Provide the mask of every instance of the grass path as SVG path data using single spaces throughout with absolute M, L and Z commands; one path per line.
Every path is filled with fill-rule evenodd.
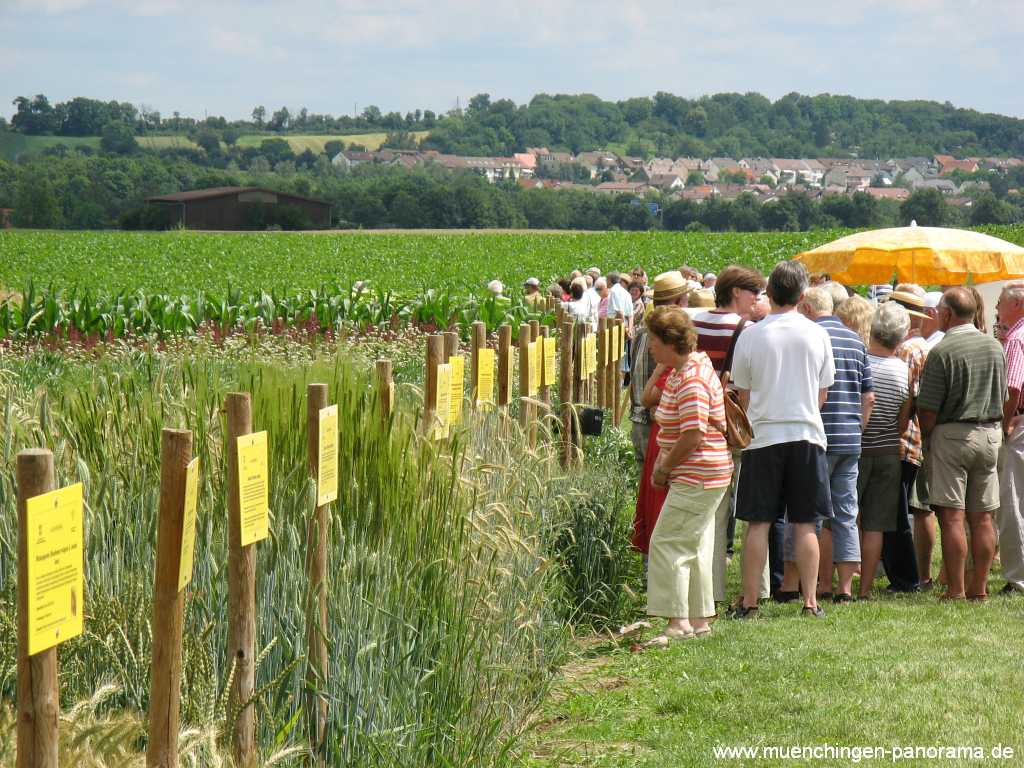
M 579 657 L 564 670 L 531 735 L 531 767 L 577 766 L 848 765 L 851 759 L 716 759 L 714 747 L 816 745 L 875 747 L 983 747 L 987 756 L 997 744 L 1014 748 L 1013 759 L 987 760 L 990 765 L 1024 765 L 1024 597 L 992 597 L 987 604 L 940 603 L 935 594 L 892 596 L 880 593 L 874 601 L 828 607 L 825 621 L 800 618 L 798 604 L 764 606 L 761 619 L 750 622 L 719 619 L 710 638 L 681 642 L 667 649 L 634 653 L 611 636 L 587 638 L 579 643 Z M 908 759 L 898 765 L 961 765 L 982 763 L 963 759 Z M 891 753 L 883 759 L 862 759 L 864 765 L 894 764 Z M 735 594 L 738 562 L 729 569 Z M 990 592 L 1004 583 L 994 575 Z

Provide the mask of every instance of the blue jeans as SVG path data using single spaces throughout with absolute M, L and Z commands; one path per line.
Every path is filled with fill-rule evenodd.
M 818 520 L 818 529 L 824 527 L 831 530 L 833 543 L 833 563 L 859 563 L 861 558 L 860 551 L 859 533 L 857 525 L 858 507 L 857 486 L 858 476 L 859 454 L 827 453 L 831 500 L 833 509 L 833 519 Z M 792 526 L 787 524 L 785 539 L 785 561 L 790 562 L 795 561 L 794 533 Z

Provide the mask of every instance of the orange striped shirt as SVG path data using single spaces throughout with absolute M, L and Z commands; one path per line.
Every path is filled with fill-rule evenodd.
M 684 368 L 676 371 L 667 379 L 655 417 L 660 427 L 657 440 L 660 449 L 668 452 L 685 431 L 698 430 L 702 436 L 700 444 L 683 462 L 670 472 L 670 481 L 713 489 L 730 485 L 733 469 L 731 455 L 724 435 L 720 428 L 725 426 L 724 396 L 720 381 L 707 354 L 700 352 L 692 352 Z

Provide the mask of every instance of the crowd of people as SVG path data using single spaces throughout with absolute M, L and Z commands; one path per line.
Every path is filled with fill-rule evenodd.
M 1000 295 L 993 334 L 985 328 L 983 299 L 972 286 L 945 286 L 931 293 L 919 285 L 871 286 L 866 298 L 822 275 L 810 275 L 798 261 L 780 262 L 767 278 L 752 268 L 732 265 L 713 275 L 685 266 L 648 279 L 643 269 L 605 274 L 593 267 L 549 286 L 567 314 L 596 328 L 598 317 L 618 313 L 629 327 L 627 366 L 633 448 L 641 470 L 632 543 L 645 559 L 649 615 L 667 618 L 665 630 L 647 644 L 655 646 L 708 634 L 721 609 L 738 620 L 756 617 L 762 601 L 800 602 L 803 616 L 824 617 L 823 604 L 872 600 L 877 574 L 884 573 L 892 592 L 936 591 L 943 600 L 986 601 L 991 568 L 998 555 L 1006 596 L 1024 591 L 1024 282 L 1007 284 Z M 736 520 L 743 521 L 740 594 L 728 602 L 725 571 L 732 555 Z M 941 532 L 941 570 L 931 572 L 938 527 Z M 545 295 L 533 278 L 524 286 L 528 302 Z

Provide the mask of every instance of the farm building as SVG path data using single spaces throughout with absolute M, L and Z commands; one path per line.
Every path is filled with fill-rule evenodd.
M 331 204 L 324 201 L 258 187 L 218 187 L 147 198 L 146 203 L 164 209 L 167 219 L 167 226 L 181 226 L 192 229 L 227 230 L 264 229 L 275 224 L 285 229 L 326 228 L 331 225 Z

